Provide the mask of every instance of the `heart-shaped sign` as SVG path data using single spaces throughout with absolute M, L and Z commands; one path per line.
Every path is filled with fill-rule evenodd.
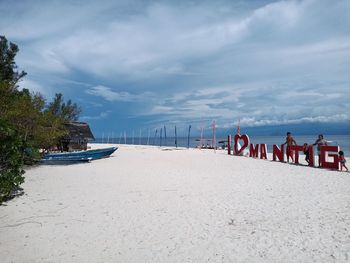
M 236 155 L 242 155 L 244 150 L 248 147 L 249 143 L 249 139 L 248 135 L 244 134 L 245 135 L 236 134 L 234 137 L 234 150 Z M 239 149 L 239 140 L 242 140 L 243 142 Z

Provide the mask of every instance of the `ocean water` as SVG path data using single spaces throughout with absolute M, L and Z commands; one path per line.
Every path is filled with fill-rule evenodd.
M 136 145 L 153 145 L 160 146 L 175 147 L 175 138 L 173 137 L 162 138 L 158 137 L 156 138 L 152 137 L 148 139 L 143 137 L 139 138 L 134 137 L 134 138 L 129 137 L 129 138 L 120 138 L 98 138 L 93 142 L 98 143 L 135 144 Z M 338 146 L 344 151 L 346 156 L 350 156 L 350 135 L 324 135 L 324 137 L 329 143 L 329 145 L 333 145 Z M 281 136 L 250 136 L 250 142 L 254 144 L 264 143 L 267 144 L 268 152 L 272 153 L 272 145 L 276 144 L 280 145 L 285 142 L 285 137 Z M 177 147 L 186 147 L 189 145 L 190 149 L 199 146 L 199 137 L 190 137 L 189 142 L 187 137 L 177 137 Z M 304 135 L 295 135 L 294 138 L 299 146 L 305 143 L 311 144 L 315 142 L 318 136 Z M 227 137 L 217 137 L 216 141 L 218 146 L 223 145 L 217 142 L 224 141 L 227 145 Z M 204 138 L 202 142 L 206 145 L 211 146 L 212 142 L 212 138 Z

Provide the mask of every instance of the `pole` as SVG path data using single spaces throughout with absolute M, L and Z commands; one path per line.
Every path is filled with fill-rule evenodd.
M 140 128 L 139 141 L 139 145 L 141 145 L 141 130 Z
M 204 148 L 203 147 L 203 125 L 201 128 L 200 142 L 200 149 Z
M 161 127 L 160 132 L 160 148 L 162 145 L 162 133 L 163 129 Z
M 158 130 L 156 129 L 154 138 L 153 145 L 156 145 L 156 139 Z
M 166 132 L 166 127 L 164 124 L 164 145 L 166 146 L 167 137 Z
M 190 135 L 191 125 L 189 125 L 188 134 L 188 140 L 187 147 L 189 150 L 189 143 Z
M 175 143 L 176 149 L 178 147 L 177 140 L 177 133 L 176 124 L 175 127 Z
M 147 145 L 149 145 L 150 135 L 150 129 L 148 129 L 148 136 L 147 141 Z
M 216 149 L 216 123 L 214 119 L 213 124 L 213 147 L 215 151 Z
M 227 147 L 228 153 L 228 155 L 231 155 L 231 135 L 228 135 L 228 142 L 227 146 L 228 148 Z

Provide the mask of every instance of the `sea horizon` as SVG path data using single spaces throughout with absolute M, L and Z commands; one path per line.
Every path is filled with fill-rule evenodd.
M 89 143 L 104 143 L 117 144 L 140 145 L 163 146 L 172 147 L 176 147 L 175 141 L 175 137 L 159 138 L 161 137 L 136 137 L 135 135 L 134 139 L 131 137 L 127 137 L 125 142 L 125 137 L 113 137 L 95 138 L 95 140 Z M 277 135 L 256 135 L 250 136 L 248 135 L 250 139 L 250 143 L 257 144 L 263 143 L 267 144 L 268 153 L 272 153 L 272 147 L 274 144 L 279 145 L 283 144 L 285 141 L 285 137 Z M 350 152 L 350 135 L 329 135 L 325 134 L 324 137 L 328 141 L 329 145 L 339 146 L 341 150 L 345 152 L 345 155 L 349 156 Z M 189 142 L 187 137 L 182 136 L 177 138 L 177 147 L 188 147 L 188 141 L 190 148 L 194 148 L 198 147 L 200 141 L 200 136 L 190 136 Z M 295 135 L 294 138 L 299 146 L 305 143 L 312 144 L 316 141 L 318 135 Z M 227 145 L 227 136 L 217 136 L 216 138 L 217 146 L 219 147 L 224 143 L 218 143 L 224 141 Z M 203 137 L 203 144 L 211 147 L 212 137 L 205 136 L 207 137 Z

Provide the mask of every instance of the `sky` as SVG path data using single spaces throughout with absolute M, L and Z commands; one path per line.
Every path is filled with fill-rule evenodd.
M 88 1 L 20 1 L 0 0 L 0 33 L 19 46 L 20 50 L 16 58 L 17 66 L 29 73 L 19 86 L 41 93 L 49 100 L 57 93 L 63 93 L 66 100 L 70 99 L 82 106 L 81 120 L 89 123 L 96 136 L 109 132 L 118 133 L 160 128 L 164 125 L 171 127 L 175 125 L 185 131 L 190 123 L 197 132 L 202 127 L 208 130 L 214 119 L 220 129 L 232 129 L 239 122 L 242 127 L 254 127 L 301 124 L 306 126 L 317 123 L 349 127 L 350 113 L 350 0 L 309 0 L 287 1 L 243 0 L 219 1 Z

